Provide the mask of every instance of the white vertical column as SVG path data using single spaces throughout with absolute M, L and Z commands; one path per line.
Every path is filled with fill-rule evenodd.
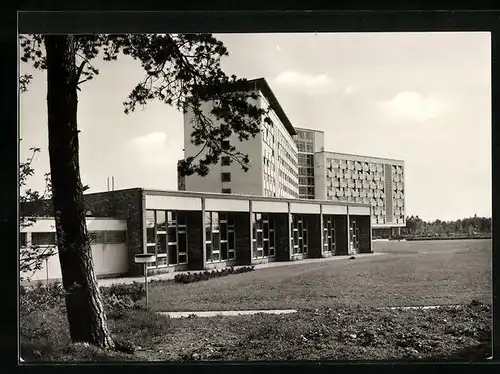
M 142 246 L 143 254 L 147 254 L 147 228 L 146 215 L 146 211 L 148 207 L 146 205 L 146 198 L 145 194 L 143 190 L 141 190 L 142 200 L 142 227 L 143 231 L 142 240 Z M 145 276 L 147 272 L 147 268 L 146 266 L 142 266 L 143 275 Z M 109 183 L 108 184 L 108 192 L 109 190 Z M 133 264 L 136 266 L 140 266 L 141 265 L 137 265 Z M 108 177 L 108 182 L 109 182 L 109 178 Z
M 320 254 L 323 255 L 324 249 L 324 231 L 323 214 L 323 207 L 321 203 L 320 205 Z
M 250 264 L 252 263 L 253 255 L 253 227 L 254 219 L 253 208 L 253 204 L 252 200 L 249 200 L 249 243 L 250 257 L 249 255 L 250 260 Z
M 351 235 L 350 224 L 349 209 L 349 205 L 347 205 L 346 219 L 347 227 L 347 249 L 348 253 L 346 254 L 350 254 L 351 250 Z
M 291 209 L 291 204 L 292 203 L 288 202 L 288 233 L 289 253 L 289 260 L 292 260 L 294 248 L 293 250 L 292 234 L 293 236 L 293 223 Z
M 202 237 L 202 269 L 205 269 L 207 257 L 206 259 L 206 218 L 205 201 L 205 197 L 201 197 L 201 211 L 202 217 L 201 221 Z
M 371 254 L 373 250 L 372 245 L 372 208 L 370 205 L 370 209 L 369 224 L 369 251 Z

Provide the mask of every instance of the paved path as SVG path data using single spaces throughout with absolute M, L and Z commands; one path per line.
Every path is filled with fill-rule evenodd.
M 159 312 L 157 313 L 172 318 L 179 318 L 192 316 L 203 317 L 226 316 L 250 315 L 262 313 L 265 314 L 289 314 L 298 312 L 294 309 L 282 309 L 280 310 L 246 310 L 224 311 L 207 311 L 199 312 L 201 311 L 185 312 Z
M 334 256 L 323 258 L 312 258 L 293 261 L 272 262 L 254 265 L 256 270 L 276 267 L 289 266 L 294 266 L 315 263 L 321 263 L 331 261 L 347 260 L 349 256 L 342 255 L 344 256 Z M 131 284 L 135 282 L 144 283 L 144 276 L 139 277 L 127 277 L 115 278 L 99 279 L 98 282 L 100 286 L 110 286 L 114 284 Z M 172 272 L 161 274 L 148 276 L 148 282 L 173 279 L 177 274 L 188 273 L 199 273 L 206 270 L 200 270 L 198 271 Z M 367 254 L 358 254 L 354 256 L 357 258 L 379 256 L 388 254 L 382 253 L 369 253 Z M 235 269 L 244 266 L 234 266 Z

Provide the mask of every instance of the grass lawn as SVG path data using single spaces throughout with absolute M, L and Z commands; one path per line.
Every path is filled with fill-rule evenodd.
M 375 251 L 385 255 L 272 268 L 190 284 L 155 283 L 150 286 L 150 300 L 156 310 L 208 310 L 298 308 L 298 313 L 286 315 L 261 315 L 204 318 L 194 317 L 175 319 L 162 316 L 155 312 L 107 306 L 108 326 L 115 340 L 136 346 L 134 352 L 103 351 L 95 347 L 71 344 L 62 293 L 40 306 L 33 305 L 31 312 L 20 319 L 21 356 L 28 362 L 138 360 L 142 361 L 257 360 L 404 360 L 418 359 L 483 360 L 491 354 L 491 240 L 452 241 L 375 243 Z M 459 308 L 449 307 L 431 310 L 395 310 L 379 309 L 372 306 L 431 305 L 438 304 L 465 304 Z M 44 292 L 34 290 L 33 299 Z
M 104 351 L 94 347 L 71 343 L 63 304 L 55 305 L 34 311 L 31 315 L 21 320 L 21 354 L 26 362 L 99 361 L 113 361 L 136 360 L 142 361 L 269 360 L 343 360 L 442 359 L 471 361 L 484 360 L 491 353 L 491 306 L 475 303 L 458 309 L 448 308 L 433 310 L 381 310 L 370 308 L 345 307 L 304 310 L 292 315 L 256 315 L 250 316 L 172 319 L 142 310 L 132 310 L 108 312 L 108 325 L 115 340 L 135 345 L 135 352 L 124 353 L 113 351 Z
M 340 305 L 391 306 L 435 305 L 467 303 L 474 299 L 491 304 L 491 240 L 456 240 L 450 241 L 407 242 L 374 242 L 374 251 L 385 255 L 359 258 L 352 260 L 343 259 L 311 264 L 300 264 L 259 270 L 252 272 L 188 284 L 178 284 L 171 282 L 152 283 L 149 289 L 149 300 L 153 309 L 161 311 L 193 311 L 335 307 Z

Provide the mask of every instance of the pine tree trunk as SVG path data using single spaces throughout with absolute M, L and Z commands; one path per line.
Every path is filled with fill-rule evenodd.
M 47 93 L 49 149 L 52 192 L 59 258 L 62 272 L 63 286 L 66 292 L 66 306 L 72 342 L 84 342 L 110 349 L 114 345 L 107 327 L 106 319 L 94 270 L 90 243 L 87 233 L 82 185 L 79 168 L 79 151 L 77 121 L 77 88 L 75 79 L 77 74 L 74 40 L 71 35 L 51 35 L 44 38 L 47 60 Z

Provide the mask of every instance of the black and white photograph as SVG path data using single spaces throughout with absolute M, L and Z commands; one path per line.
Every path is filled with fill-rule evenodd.
M 385 32 L 311 32 L 18 34 L 19 99 L 19 363 L 136 362 L 378 361 L 431 361 L 488 362 L 492 355 L 492 41 L 490 32 L 471 31 Z

